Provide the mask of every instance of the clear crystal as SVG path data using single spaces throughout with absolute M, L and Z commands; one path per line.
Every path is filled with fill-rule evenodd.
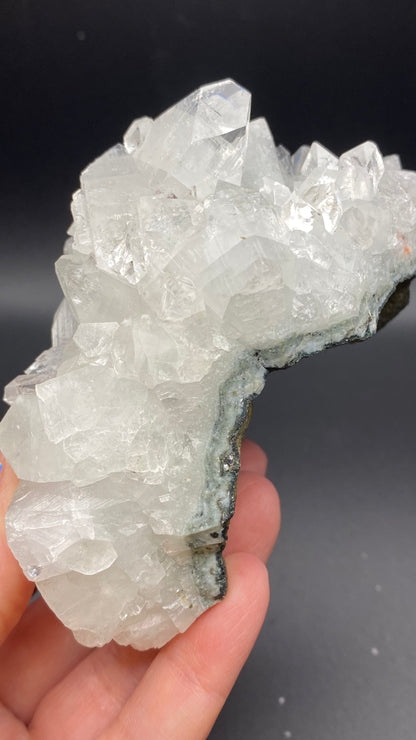
M 367 141 L 348 151 L 341 155 L 339 163 L 339 171 L 337 179 L 337 186 L 339 189 L 342 200 L 372 200 L 376 195 L 380 181 L 384 172 L 384 164 L 382 156 L 375 142 Z
M 52 346 L 6 388 L 5 397 L 11 407 L 0 425 L 0 446 L 21 480 L 6 520 L 8 542 L 28 578 L 34 580 L 47 602 L 84 645 L 100 645 L 112 639 L 142 649 L 162 645 L 223 596 L 226 586 L 220 554 L 233 508 L 239 437 L 250 399 L 262 391 L 267 367 L 284 367 L 331 344 L 368 336 L 376 330 L 379 311 L 397 284 L 416 272 L 416 173 L 403 170 L 396 154 L 383 158 L 375 144 L 369 141 L 337 157 L 316 141 L 292 155 L 281 145 L 276 146 L 265 119 L 250 120 L 250 94 L 230 79 L 202 87 L 153 120 L 139 117 L 127 130 L 123 143 L 112 147 L 84 170 L 72 203 L 73 223 L 56 269 L 65 298 L 57 310 L 52 327 Z

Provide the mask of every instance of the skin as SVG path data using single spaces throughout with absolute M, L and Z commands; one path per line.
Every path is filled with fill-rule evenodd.
M 255 443 L 245 440 L 242 447 L 236 511 L 231 523 L 225 553 L 230 586 L 225 599 L 199 617 L 192 626 L 161 649 L 141 653 L 114 643 L 92 650 L 79 645 L 41 599 L 27 606 L 34 587 L 25 578 L 7 545 L 4 529 L 4 516 L 19 481 L 0 453 L 3 468 L 0 474 L 0 662 L 0 737 L 10 740 L 93 740 L 132 740 L 138 738 L 149 740 L 201 740 L 207 737 L 259 634 L 269 602 L 269 584 L 265 564 L 277 538 L 280 525 L 280 507 L 276 489 L 265 477 L 267 462 L 265 454 Z

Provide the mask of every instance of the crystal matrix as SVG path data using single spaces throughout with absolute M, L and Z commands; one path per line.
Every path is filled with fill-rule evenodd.
M 337 157 L 315 141 L 291 156 L 282 146 L 276 147 L 265 119 L 250 120 L 250 94 L 231 80 L 203 87 L 155 119 L 134 120 L 121 144 L 107 151 L 84 171 L 72 204 L 73 224 L 56 270 L 65 297 L 54 318 L 51 347 L 5 389 L 11 407 L 0 426 L 0 446 L 21 480 L 7 517 L 7 539 L 28 578 L 35 580 L 46 601 L 83 644 L 100 645 L 112 639 L 142 649 L 163 644 L 224 595 L 226 580 L 221 553 L 228 521 L 233 512 L 239 438 L 250 400 L 262 390 L 267 368 L 284 367 L 331 344 L 369 336 L 376 330 L 380 310 L 399 282 L 416 272 L 416 174 L 402 169 L 397 156 L 382 157 L 375 143 L 366 142 Z

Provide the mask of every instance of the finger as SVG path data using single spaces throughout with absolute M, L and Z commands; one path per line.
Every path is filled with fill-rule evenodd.
M 5 514 L 17 487 L 18 479 L 0 452 L 0 463 L 2 467 L 0 471 L 0 591 L 1 595 L 0 604 L 0 646 L 20 618 L 29 600 L 34 588 L 33 584 L 25 578 L 19 565 L 7 545 L 4 521 Z
M 268 575 L 264 564 L 254 556 L 246 554 L 234 554 L 228 560 L 229 590 L 223 602 L 204 613 L 184 634 L 177 637 L 162 649 L 149 668 L 141 682 L 124 707 L 119 716 L 102 736 L 100 740 L 131 740 L 141 737 L 157 740 L 203 740 L 208 734 L 254 644 L 263 622 L 269 599 Z
M 236 552 L 248 552 L 255 555 L 266 562 L 274 546 L 279 531 L 281 518 L 279 497 L 273 484 L 267 479 L 253 472 L 241 471 L 238 482 L 235 514 L 231 520 L 228 535 L 228 539 L 225 551 L 227 555 Z
M 31 739 L 36 740 L 57 740 L 56 727 L 60 729 L 59 740 L 90 740 L 97 737 L 118 715 L 121 709 L 138 684 L 156 654 L 156 651 L 139 652 L 129 647 L 122 647 L 113 642 L 101 648 L 95 649 L 43 698 L 36 710 L 30 724 Z
M 0 737 L 11 740 L 29 740 L 28 732 L 26 727 L 4 707 L 0 704 Z
M 267 458 L 266 454 L 260 446 L 251 440 L 244 439 L 241 446 L 241 470 L 246 470 L 255 472 L 261 475 L 265 475 L 267 470 Z
M 0 649 L 0 700 L 21 720 L 26 723 L 30 720 L 36 707 L 45 694 L 83 659 L 91 651 L 77 643 L 71 631 L 64 626 L 52 612 L 40 597 L 28 607 L 19 623 L 11 633 Z

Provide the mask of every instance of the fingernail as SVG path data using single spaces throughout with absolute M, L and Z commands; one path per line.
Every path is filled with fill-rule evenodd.
M 3 467 L 3 465 L 0 461 L 0 474 L 1 474 Z

